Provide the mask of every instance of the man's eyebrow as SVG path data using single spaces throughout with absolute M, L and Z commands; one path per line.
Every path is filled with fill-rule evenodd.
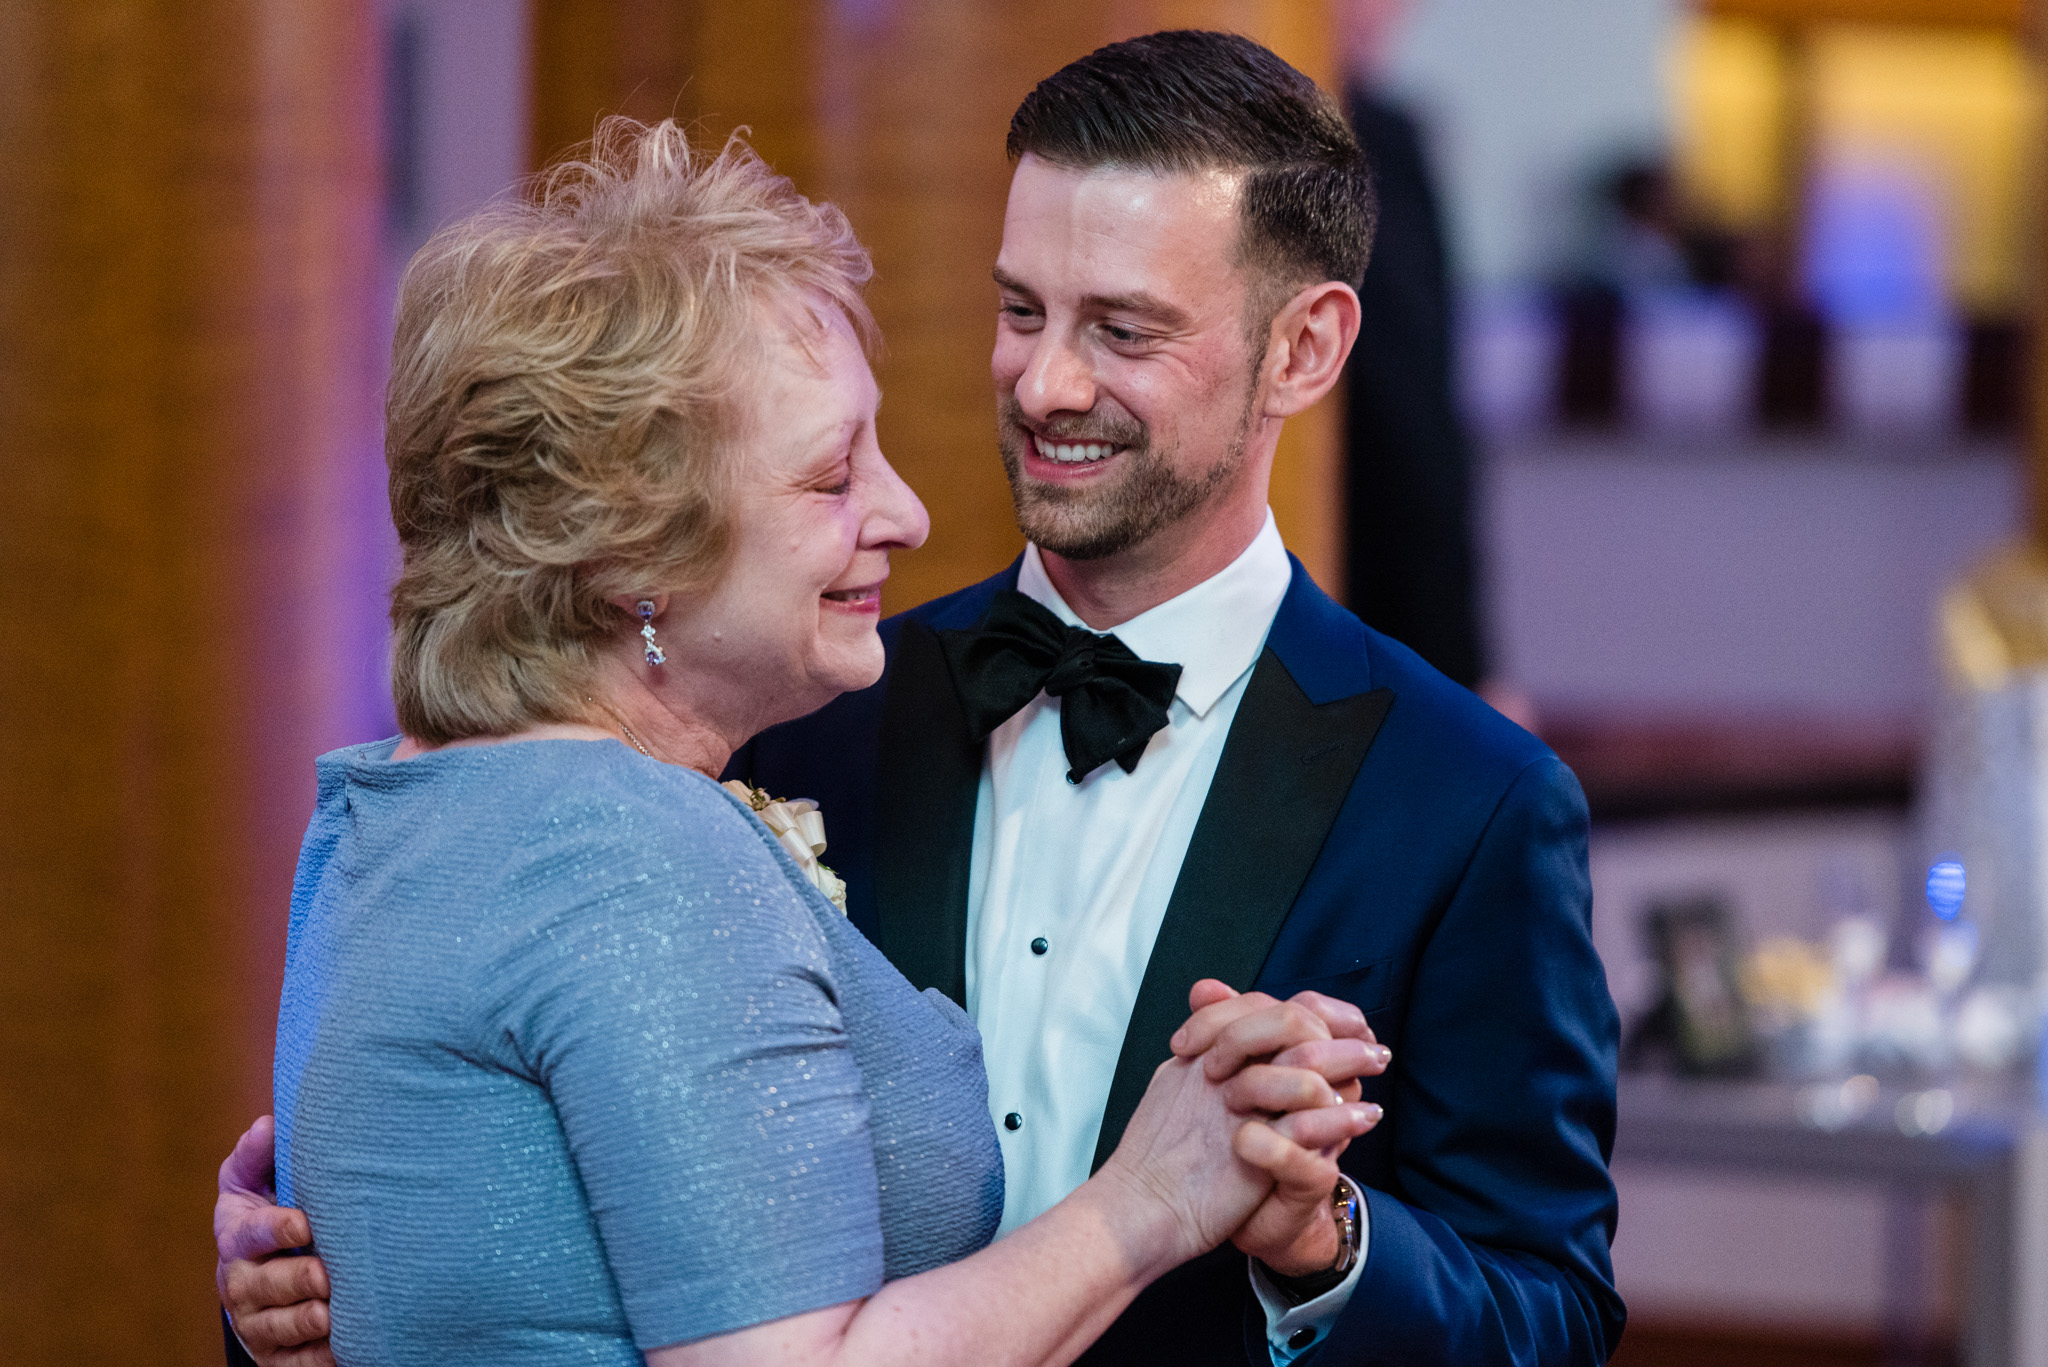
M 1036 297 L 1036 292 L 1019 280 L 1009 275 L 998 267 L 992 271 L 992 278 L 999 288 L 1023 295 Z
M 1190 315 L 1182 308 L 1144 291 L 1131 291 L 1113 295 L 1090 295 L 1083 301 L 1086 307 L 1095 312 L 1113 312 L 1142 315 L 1170 328 L 1184 328 L 1191 322 Z M 993 279 L 999 287 L 1024 296 L 1036 298 L 1036 292 L 1019 280 L 998 269 L 993 272 Z
M 1180 307 L 1143 291 L 1133 291 L 1115 295 L 1091 295 L 1084 302 L 1090 309 L 1101 311 L 1143 315 L 1171 328 L 1183 328 L 1190 322 L 1189 315 Z

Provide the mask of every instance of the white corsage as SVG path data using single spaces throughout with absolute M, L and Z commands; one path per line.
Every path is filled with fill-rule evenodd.
M 815 887 L 844 914 L 846 910 L 846 885 L 833 870 L 818 861 L 828 845 L 818 803 L 809 799 L 774 799 L 761 789 L 733 780 L 722 785 L 751 808 L 769 829 Z

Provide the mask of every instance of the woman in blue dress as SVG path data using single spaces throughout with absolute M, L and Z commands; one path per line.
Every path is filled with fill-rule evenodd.
M 295 888 L 277 1054 L 275 1160 L 279 1203 L 303 1208 L 332 1289 L 331 1352 L 339 1363 L 1060 1363 L 1072 1360 L 1154 1276 L 1228 1238 L 1268 1199 L 1309 1207 L 1335 1184 L 1334 1153 L 1371 1121 L 1311 1068 L 1268 1067 L 1213 1081 L 1199 1059 L 1164 1065 L 1114 1157 L 1068 1200 L 994 1246 L 1003 1178 L 973 1023 L 942 995 L 916 992 L 818 890 L 824 875 L 714 778 L 747 738 L 880 677 L 879 602 L 890 551 L 923 541 L 927 516 L 876 445 L 865 256 L 837 210 L 808 202 L 737 143 L 707 161 L 673 128 L 612 123 L 588 160 L 555 170 L 533 201 L 502 205 L 443 233 L 412 263 L 402 290 L 387 422 L 392 504 L 405 561 L 394 595 L 394 683 L 403 737 L 325 755 Z

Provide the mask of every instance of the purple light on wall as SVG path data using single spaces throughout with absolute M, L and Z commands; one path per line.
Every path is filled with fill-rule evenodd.
M 1851 329 L 1911 326 L 1946 313 L 1943 269 L 1945 237 L 1939 192 L 1926 176 L 1905 165 L 1837 165 L 1823 167 L 1813 184 L 1805 249 L 1805 284 L 1815 302 L 1832 322 Z
M 855 34 L 867 34 L 876 31 L 890 19 L 894 0 L 833 0 L 832 8 L 834 20 L 845 29 Z
M 528 7 L 520 0 L 392 0 L 385 10 L 384 111 L 384 258 L 374 297 L 364 300 L 377 340 L 368 388 L 375 393 L 347 431 L 334 434 L 325 530 L 329 538 L 322 608 L 326 712 L 319 748 L 377 739 L 397 730 L 390 689 L 389 589 L 400 565 L 396 537 L 390 520 L 380 412 L 387 372 L 398 279 L 411 256 L 431 232 L 514 187 L 524 173 L 528 137 L 527 76 Z

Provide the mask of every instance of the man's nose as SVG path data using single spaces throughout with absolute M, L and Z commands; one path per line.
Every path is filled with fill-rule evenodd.
M 1042 422 L 1061 412 L 1084 413 L 1094 409 L 1096 390 L 1091 369 L 1085 359 L 1062 339 L 1051 336 L 1049 331 L 1042 334 L 1016 390 L 1017 400 L 1027 415 Z

